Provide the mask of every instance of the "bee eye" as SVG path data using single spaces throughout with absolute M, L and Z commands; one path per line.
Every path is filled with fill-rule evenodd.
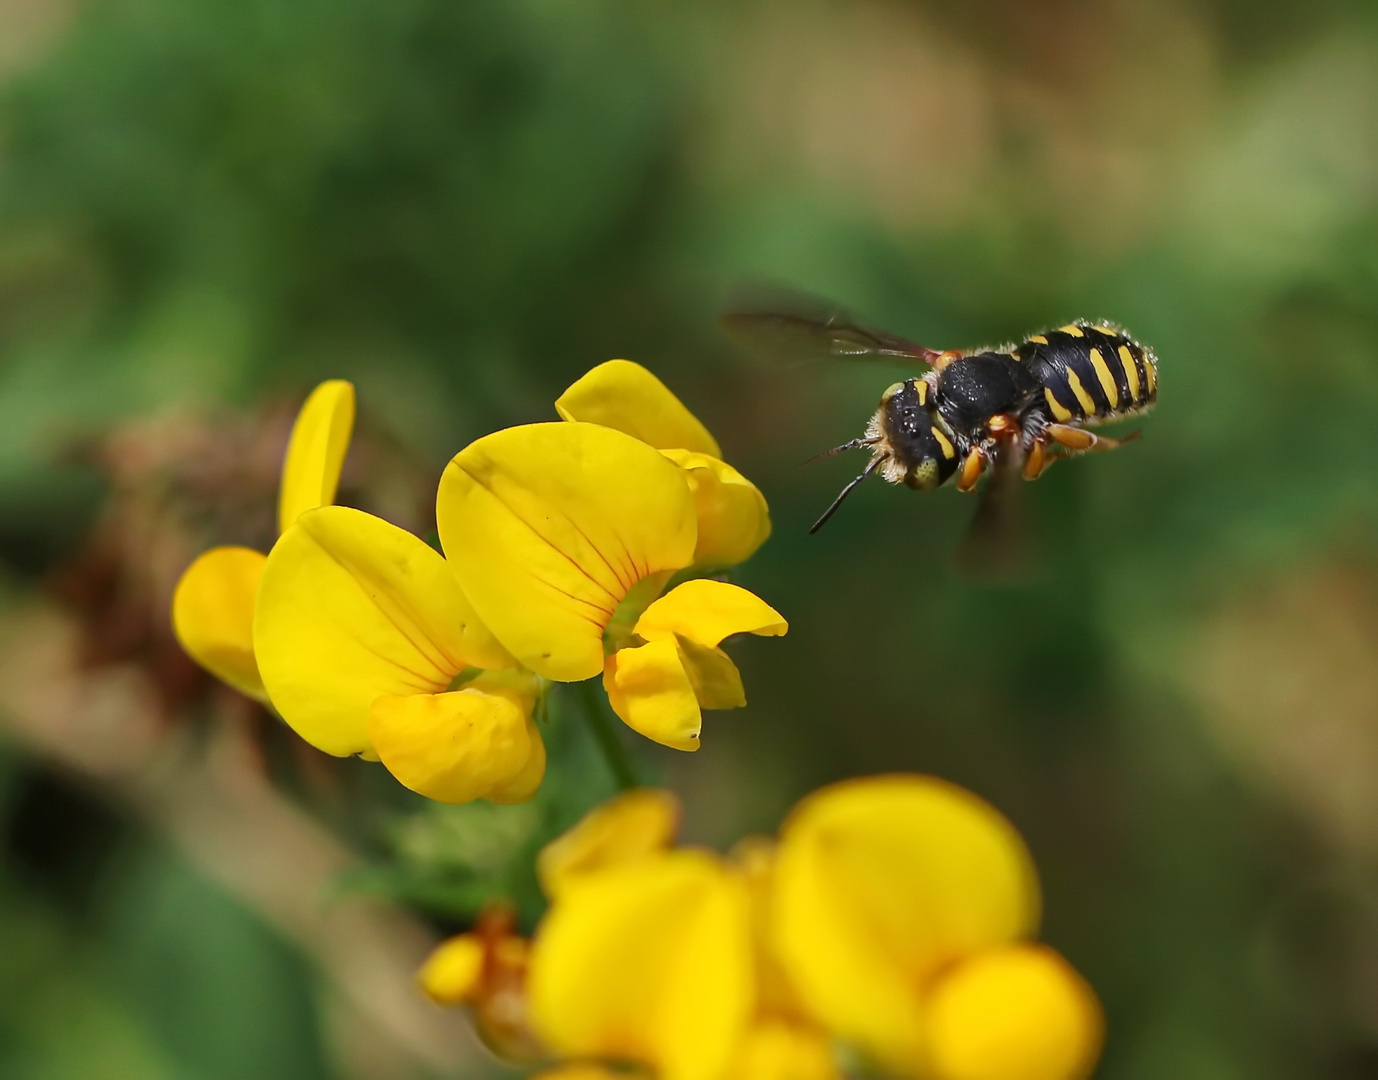
M 911 468 L 905 479 L 906 485 L 918 491 L 932 491 L 940 484 L 940 472 L 937 460 L 933 458 L 925 458 Z
M 883 406 L 889 402 L 892 398 L 904 388 L 905 383 L 901 382 L 897 382 L 888 387 L 883 393 L 879 402 Z

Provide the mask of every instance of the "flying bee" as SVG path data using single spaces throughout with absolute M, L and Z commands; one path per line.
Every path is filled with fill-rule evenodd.
M 734 304 L 721 318 L 726 331 L 753 348 L 796 354 L 807 352 L 841 358 L 875 358 L 914 362 L 928 369 L 920 376 L 889 386 L 862 436 L 818 456 L 824 457 L 854 449 L 868 449 L 872 460 L 843 490 L 809 531 L 817 533 L 860 482 L 877 473 L 890 482 L 929 492 L 954 478 L 958 491 L 974 491 L 984 473 L 994 474 L 987 494 L 1006 488 L 1005 477 L 1017 471 L 1027 480 L 1037 479 L 1057 458 L 1116 448 L 1137 437 L 1138 432 L 1117 440 L 1087 429 L 1146 412 L 1157 400 L 1157 371 L 1155 355 L 1115 325 L 1080 321 L 1028 337 L 1024 342 L 992 349 L 938 351 L 860 324 L 839 308 L 795 293 L 774 291 L 764 302 Z

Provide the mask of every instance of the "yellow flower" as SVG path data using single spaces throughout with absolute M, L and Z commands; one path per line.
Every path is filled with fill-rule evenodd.
M 472 1009 L 478 1033 L 488 1047 L 509 1061 L 540 1061 L 545 1055 L 528 1029 L 525 992 L 530 943 L 515 932 L 515 915 L 505 904 L 485 908 L 472 931 L 455 936 L 440 944 L 429 956 L 416 976 L 422 992 L 441 1005 L 466 1005 Z
M 626 793 L 598 807 L 541 853 L 542 877 L 555 882 L 551 912 L 538 932 L 531 959 L 531 1013 L 534 1027 L 555 1054 L 635 1063 L 652 1070 L 659 1080 L 690 1076 L 714 1080 L 839 1080 L 827 1035 L 797 1011 L 764 937 L 772 863 L 769 843 L 745 843 L 727 861 L 704 851 L 669 850 L 678 807 L 669 792 L 646 790 Z
M 748 838 L 725 859 L 704 851 L 670 848 L 678 806 L 669 792 L 631 791 L 598 808 L 541 854 L 541 877 L 554 882 L 551 907 L 526 954 L 525 1007 L 507 1010 L 529 1018 L 531 1036 L 547 1055 L 577 1062 L 541 1076 L 614 1076 L 618 1065 L 634 1065 L 656 1080 L 842 1080 L 832 1045 L 835 1037 L 869 1054 L 888 1076 L 944 1080 L 1085 1080 L 1098 1056 L 1104 1026 L 1095 994 L 1054 951 L 1026 940 L 1037 922 L 1037 887 L 1026 849 L 1008 822 L 975 795 L 929 777 L 887 776 L 840 783 L 806 798 L 786 823 L 780 842 Z M 478 1004 L 491 959 L 464 937 L 441 948 L 421 975 L 433 996 Z
M 531 797 L 544 774 L 545 748 L 530 716 L 536 685 L 526 672 L 468 670 L 514 668 L 516 663 L 479 621 L 442 557 L 415 536 L 360 511 L 332 506 L 354 419 L 354 389 L 348 382 L 332 381 L 317 387 L 298 414 L 285 458 L 279 503 L 280 538 L 268 557 L 245 548 L 217 548 L 201 556 L 184 574 L 174 594 L 173 621 L 179 639 L 192 657 L 231 685 L 273 706 L 304 739 L 328 753 L 379 758 L 404 785 L 440 801 L 459 802 L 484 797 L 504 803 Z
M 1017 833 L 994 809 L 968 792 L 929 777 L 893 776 L 845 782 L 813 794 L 797 808 L 782 831 L 774 889 L 773 928 L 776 951 L 809 1012 L 836 1035 L 863 1048 L 897 1073 L 930 1075 L 940 1080 L 1078 1080 L 1099 1051 L 1100 1019 L 1089 989 L 1049 952 L 1017 945 L 1035 931 L 1040 908 L 1033 862 Z
M 530 715 L 537 686 L 528 672 L 488 670 L 469 678 L 473 669 L 515 668 L 515 662 L 478 617 L 441 555 L 410 533 L 366 513 L 342 507 L 323 507 L 302 514 L 273 547 L 263 571 L 254 621 L 254 647 L 264 684 L 278 713 L 307 741 L 333 755 L 361 754 L 379 759 L 403 784 L 431 798 L 450 803 L 486 798 L 496 802 L 523 801 L 535 793 L 545 770 L 545 748 Z
M 767 503 L 758 489 L 724 461 L 717 442 L 697 418 L 647 369 L 626 360 L 612 360 L 593 369 L 575 383 L 556 401 L 556 409 L 565 420 L 595 423 L 624 432 L 661 451 L 680 468 L 694 498 L 698 527 L 693 563 L 700 568 L 733 566 L 748 559 L 770 535 L 771 527 Z
M 511 909 L 497 907 L 484 911 L 473 931 L 458 935 L 437 946 L 418 973 L 418 981 L 425 994 L 441 1004 L 469 1006 L 473 1010 L 479 1032 L 489 1046 L 505 1057 L 536 1060 L 544 1053 L 527 1027 L 527 975 L 531 943 L 515 934 Z M 679 802 L 672 793 L 659 789 L 637 789 L 620 794 L 592 810 L 577 824 L 539 852 L 537 867 L 543 888 L 553 901 L 563 901 L 580 882 L 596 879 L 611 868 L 624 867 L 664 853 L 670 848 L 679 818 Z M 544 1075 L 579 1075 L 580 1065 Z
M 587 876 L 559 896 L 537 933 L 530 965 L 529 1003 L 533 1027 L 548 1048 L 563 1057 L 635 1062 L 654 1070 L 657 1080 L 720 1080 L 747 1031 L 755 999 L 749 897 L 741 878 L 708 852 L 679 850 L 615 865 Z
M 208 671 L 241 692 L 262 701 L 268 700 L 253 653 L 252 626 L 256 595 L 266 556 L 245 547 L 219 547 L 203 553 L 183 574 L 174 593 L 172 611 L 173 629 L 186 652 Z M 303 511 L 332 503 L 352 431 L 355 406 L 352 384 L 333 379 L 318 386 L 305 402 L 295 422 L 284 463 L 279 500 L 279 529 L 285 531 Z
M 437 496 L 437 524 L 446 555 L 475 611 L 517 660 L 539 676 L 558 681 L 579 681 L 603 672 L 615 708 L 626 722 L 655 740 L 683 749 L 697 748 L 701 708 L 729 708 L 745 703 L 738 674 L 717 645 L 730 633 L 783 634 L 787 625 L 778 614 L 744 590 L 720 582 L 689 581 L 652 604 L 672 574 L 693 564 L 698 528 L 693 495 L 681 469 L 648 443 L 601 424 L 572 421 L 510 428 L 479 439 L 457 455 L 444 472 Z M 631 646 L 609 666 L 604 658 Z

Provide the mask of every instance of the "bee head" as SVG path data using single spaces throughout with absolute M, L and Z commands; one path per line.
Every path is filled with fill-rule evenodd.
M 930 400 L 931 388 L 923 379 L 911 379 L 888 388 L 883 395 L 878 409 L 871 419 L 864 436 L 819 454 L 815 460 L 853 449 L 869 449 L 873 457 L 864 471 L 847 485 L 809 531 L 814 534 L 826 523 L 855 487 L 877 471 L 888 481 L 923 491 L 933 490 L 950 478 L 957 469 L 957 449 L 950 434 Z
M 883 395 L 875 420 L 880 444 L 889 459 L 881 466 L 886 479 L 922 491 L 933 491 L 953 475 L 958 465 L 957 449 L 931 400 L 931 387 L 921 378 L 893 384 Z

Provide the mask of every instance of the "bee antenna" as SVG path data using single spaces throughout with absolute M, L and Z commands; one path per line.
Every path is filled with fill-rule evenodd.
M 873 446 L 876 440 L 863 437 L 858 437 L 848 442 L 818 454 L 801 464 L 801 468 L 815 463 L 825 458 L 853 449 Z
M 863 472 L 845 486 L 833 502 L 808 531 L 811 536 L 821 529 L 833 515 L 842 503 L 855 488 L 872 474 L 886 458 L 882 457 L 877 457 L 870 462 Z

